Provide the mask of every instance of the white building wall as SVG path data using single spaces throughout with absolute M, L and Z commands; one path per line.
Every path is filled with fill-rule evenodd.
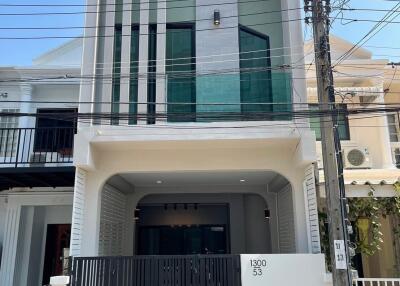
M 292 253 L 296 251 L 295 228 L 294 216 L 293 207 L 294 204 L 290 186 L 288 185 L 278 191 L 277 196 L 278 221 L 279 231 L 279 249 L 281 253 Z
M 110 185 L 106 184 L 102 190 L 100 223 L 99 244 L 99 255 L 104 256 L 123 255 L 124 252 L 123 247 L 123 243 L 126 231 L 126 224 L 131 222 L 132 218 L 125 218 L 126 208 L 126 195 Z
M 25 286 L 28 281 L 34 285 L 40 285 L 42 277 L 47 224 L 54 223 L 71 223 L 72 196 L 71 189 L 67 189 L 62 192 L 56 193 L 54 190 L 53 193 L 38 189 L 39 192 L 25 192 L 8 194 L 7 213 L 6 217 L 5 236 L 3 243 L 2 266 L 0 270 L 0 286 Z

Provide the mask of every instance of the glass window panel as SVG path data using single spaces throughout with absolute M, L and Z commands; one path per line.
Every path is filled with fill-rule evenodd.
M 115 27 L 114 40 L 114 45 L 113 68 L 113 74 L 112 99 L 112 103 L 111 112 L 114 113 L 119 113 L 120 92 L 120 88 L 121 56 L 122 33 L 122 26 L 119 25 Z M 118 124 L 118 118 L 112 118 L 112 124 Z
M 399 129 L 400 129 L 396 114 L 388 114 L 387 117 L 389 133 L 390 138 L 390 142 L 399 142 L 399 133 L 400 135 Z
M 1 127 L 0 134 L 0 157 L 15 157 L 16 151 L 18 140 L 18 130 L 15 129 L 18 128 L 18 117 L 14 116 L 2 116 L 0 119 L 0 129 Z M 18 113 L 20 109 L 2 109 L 1 112 L 6 113 Z
M 136 124 L 137 122 L 136 114 L 137 114 L 138 89 L 138 79 L 137 75 L 138 71 L 139 49 L 139 30 L 137 26 L 132 28 L 131 37 L 131 47 L 130 62 L 131 60 L 130 67 L 130 81 L 129 102 L 130 100 L 129 108 L 129 112 L 131 116 L 129 120 L 129 124 Z
M 240 39 L 240 53 L 241 83 L 241 94 L 242 112 L 268 112 L 272 111 L 272 105 L 262 103 L 272 103 L 271 76 L 271 71 L 266 69 L 270 68 L 269 47 L 269 38 L 252 32 L 244 28 L 240 28 L 239 35 Z
M 167 97 L 168 105 L 167 109 L 168 117 L 168 121 L 176 122 L 191 121 L 195 120 L 195 103 L 196 99 L 195 92 L 195 78 L 191 75 L 195 70 L 194 58 L 195 52 L 193 26 L 171 26 L 167 27 L 166 44 L 166 54 L 167 92 Z M 182 103 L 180 104 L 169 104 L 171 103 Z
M 346 115 L 342 114 L 341 113 L 338 117 L 338 126 L 339 136 L 340 140 L 350 140 L 350 135 L 348 119 Z M 315 132 L 316 138 L 319 142 L 321 139 L 320 120 L 320 116 L 313 116 L 315 117 L 310 117 L 309 122 L 310 120 L 310 125 L 311 129 Z M 318 104 L 310 104 L 309 107 L 310 110 L 318 110 Z M 346 109 L 346 105 L 340 105 L 339 108 Z

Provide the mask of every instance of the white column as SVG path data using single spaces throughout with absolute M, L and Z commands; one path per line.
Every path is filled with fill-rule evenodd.
M 21 94 L 21 100 L 22 102 L 20 106 L 20 113 L 28 113 L 33 112 L 32 107 L 31 109 L 32 93 L 32 86 L 29 84 L 23 84 L 20 86 Z M 25 128 L 34 127 L 31 123 L 30 117 L 26 116 L 28 117 L 20 117 L 18 127 L 21 128 Z
M 20 219 L 21 207 L 18 205 L 14 205 L 8 204 L 7 209 L 5 229 L 5 233 L 1 263 L 0 276 L 0 285 L 5 286 L 13 286 L 14 280 L 17 249 L 18 233 L 19 233 Z
M 115 7 L 115 0 L 107 0 L 106 12 L 105 29 L 105 36 L 102 40 L 104 41 L 104 45 L 103 70 L 103 75 L 105 79 L 101 79 L 103 84 L 102 94 L 101 99 L 104 102 L 101 106 L 101 112 L 107 113 L 111 113 L 111 105 L 110 103 L 112 99 L 112 85 L 113 81 L 112 78 L 113 74 L 114 58 L 114 42 L 115 20 L 115 12 L 118 8 Z M 103 124 L 108 124 L 110 120 L 102 120 Z
M 94 67 L 95 67 L 96 56 L 97 50 L 97 45 L 99 38 L 95 37 L 98 35 L 98 29 L 86 28 L 84 31 L 83 47 L 82 60 L 81 74 L 84 76 L 91 75 L 95 75 L 96 71 Z M 98 19 L 100 15 L 98 12 L 100 0 L 87 0 L 87 11 L 85 23 L 85 27 L 93 27 L 98 25 Z M 95 83 L 94 79 L 90 84 L 84 79 L 82 79 L 81 82 L 86 84 L 81 84 L 80 91 L 79 102 L 94 102 Z M 79 113 L 88 113 L 94 110 L 93 104 L 79 104 Z M 89 123 L 83 122 L 79 122 L 79 126 L 81 127 L 89 125 Z
M 81 255 L 81 249 L 84 218 L 85 200 L 85 188 L 86 176 L 87 172 L 77 166 L 75 176 L 73 205 L 72 218 L 71 234 L 70 247 L 70 256 L 77 256 Z
M 281 50 L 281 54 L 290 54 L 290 56 L 285 58 L 285 64 L 289 64 L 294 62 L 301 66 L 304 65 L 304 50 L 303 46 L 304 42 L 303 36 L 302 25 L 295 21 L 288 21 L 291 19 L 302 19 L 300 1 L 282 0 L 281 2 L 282 16 L 283 46 L 287 48 Z M 304 106 L 296 103 L 303 103 L 307 102 L 307 95 L 305 75 L 305 69 L 292 69 L 287 72 L 291 74 L 292 86 L 291 84 L 292 102 L 297 105 L 293 105 L 293 110 L 297 110 L 304 109 Z M 307 123 L 309 119 L 295 118 L 292 120 L 299 123 Z
M 138 70 L 139 74 L 138 85 L 138 114 L 147 114 L 147 104 L 142 104 L 147 102 L 147 91 L 148 79 L 147 75 L 148 69 L 148 58 L 149 22 L 149 0 L 140 0 L 140 16 L 139 39 L 139 66 Z M 138 120 L 138 124 L 146 124 L 146 120 Z
M 131 60 L 130 56 L 131 52 L 131 27 L 132 19 L 131 21 L 132 11 L 132 0 L 124 0 L 122 20 L 122 33 L 121 58 L 121 71 L 120 94 L 120 113 L 124 113 L 128 114 L 129 110 L 129 104 L 126 104 L 129 102 L 130 86 L 130 72 Z M 120 120 L 120 125 L 128 125 L 128 120 Z
M 157 43 L 156 62 L 157 66 L 156 69 L 156 73 L 161 76 L 156 80 L 156 113 L 165 113 L 167 110 L 167 106 L 163 104 L 167 102 L 166 93 L 166 78 L 160 75 L 165 75 L 166 53 L 166 16 L 167 6 L 165 0 L 158 0 L 157 9 Z M 156 123 L 163 122 L 164 120 L 157 119 Z

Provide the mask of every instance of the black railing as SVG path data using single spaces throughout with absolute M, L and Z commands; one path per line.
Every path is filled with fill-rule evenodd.
M 188 255 L 186 256 L 141 256 L 123 257 L 75 257 L 72 260 L 71 277 L 71 286 L 240 286 L 241 282 L 240 259 L 240 255 Z
M 74 134 L 76 133 L 76 128 L 70 127 L 40 127 L 36 128 L 0 128 L 0 165 L 11 167 L 18 167 L 23 166 L 27 167 L 34 166 L 56 166 L 60 163 L 72 163 Z

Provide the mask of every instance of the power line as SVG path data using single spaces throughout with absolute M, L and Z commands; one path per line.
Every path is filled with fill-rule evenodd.
M 336 66 L 339 64 L 357 50 L 364 44 L 368 41 L 388 24 L 387 22 L 383 25 L 381 27 L 382 21 L 385 21 L 391 17 L 400 8 L 400 3 L 398 3 L 382 18 L 380 22 L 379 22 L 371 28 L 369 32 L 365 35 L 345 53 L 340 57 L 339 58 L 334 66 Z M 399 14 L 396 15 L 396 16 L 391 19 L 392 22 Z
M 81 38 L 81 39 L 88 38 L 103 38 L 114 37 L 114 34 L 110 35 L 104 35 L 82 36 L 46 36 L 24 37 L 0 37 L 0 40 L 32 40 L 53 39 L 70 39 Z M 245 26 L 247 27 L 261 26 L 263 25 L 278 24 L 288 22 L 302 21 L 304 19 L 300 18 L 302 19 L 294 19 L 284 20 L 272 22 L 266 22 L 254 24 L 249 24 Z M 236 29 L 241 27 L 237 25 L 233 26 L 230 26 L 226 27 L 198 29 L 194 30 L 197 32 L 202 31 L 217 30 Z M 157 32 L 155 33 L 141 33 L 140 35 L 162 34 L 166 34 L 161 32 Z M 119 36 L 124 37 L 131 37 L 131 35 L 122 34 Z M 182 33 L 182 31 L 170 31 L 173 33 Z

